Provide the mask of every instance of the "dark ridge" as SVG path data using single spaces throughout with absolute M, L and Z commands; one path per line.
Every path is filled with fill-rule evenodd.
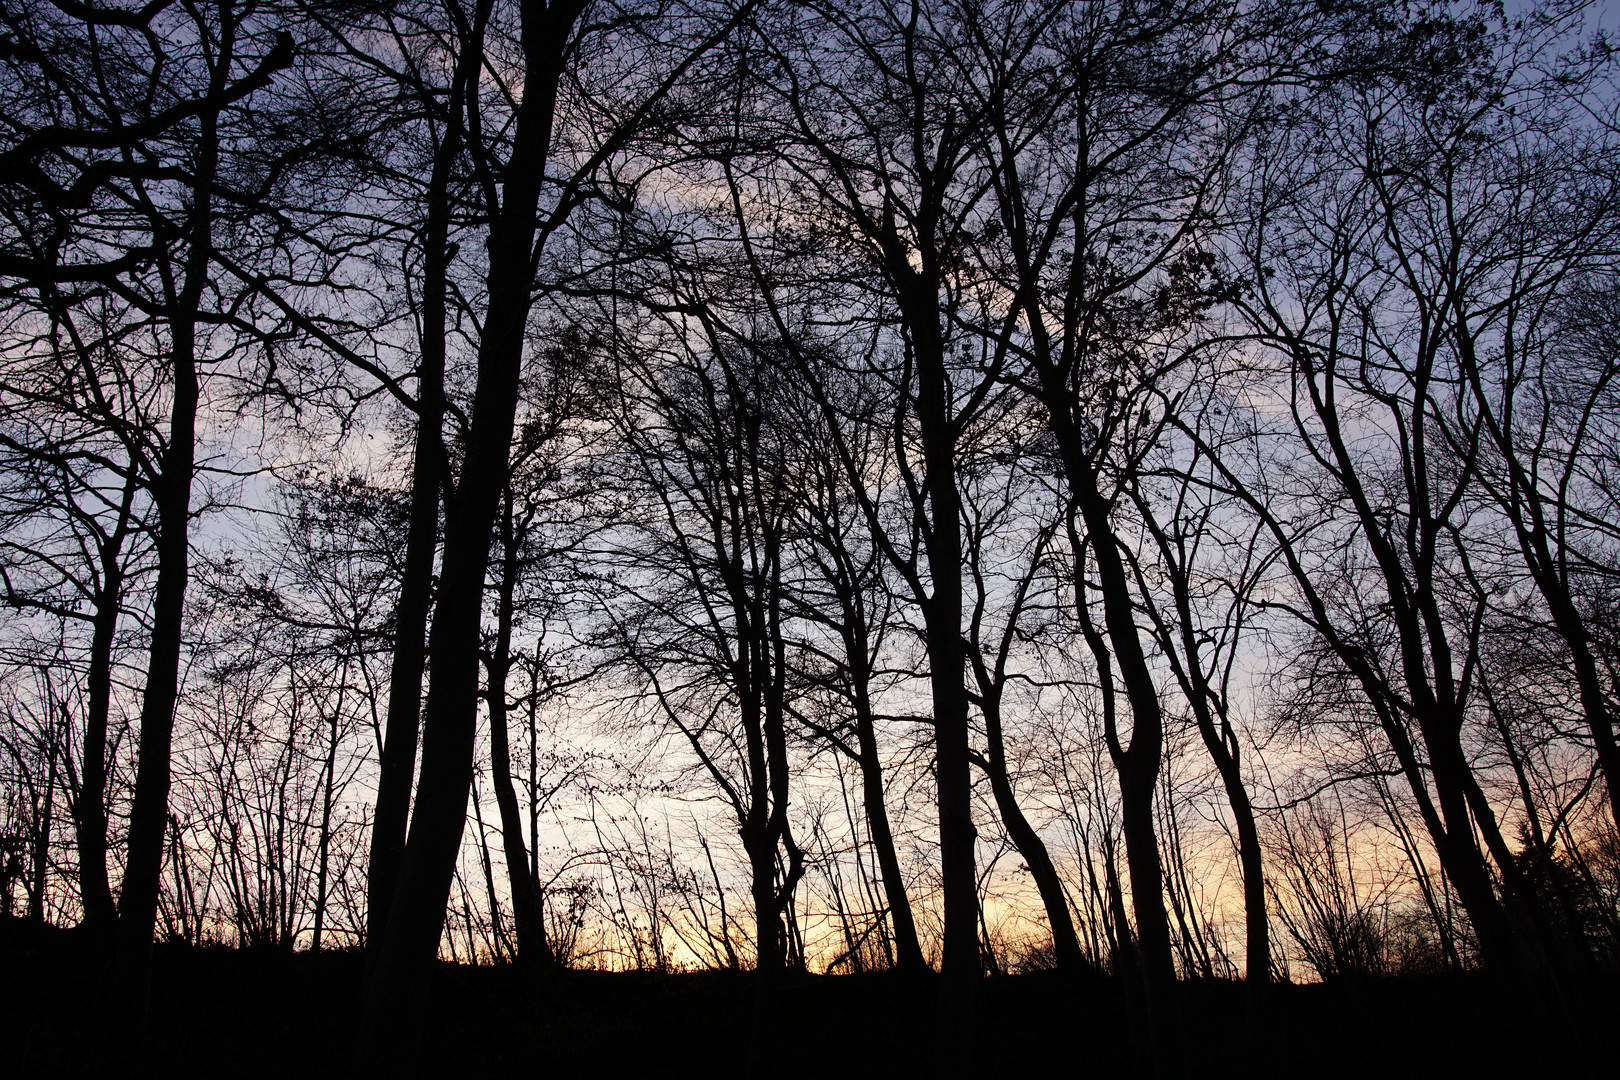
M 432 988 L 421 1075 L 446 1077 L 495 1075 L 725 1077 L 743 1075 L 753 986 L 749 974 L 563 971 L 535 983 L 518 968 L 440 964 Z M 1600 1076 L 1602 1066 L 1523 1022 L 1497 983 L 1481 974 L 1466 974 L 1275 986 L 1270 993 L 1257 1056 L 1237 1052 L 1248 1013 L 1243 986 L 1223 980 L 1178 983 L 1190 1066 L 1197 1077 Z M 154 952 L 149 1075 L 167 1077 L 342 1077 L 348 1075 L 364 963 L 360 951 L 282 952 L 159 945 Z M 886 974 L 831 976 L 795 975 L 783 980 L 780 1042 L 766 1055 L 773 1073 L 781 1077 L 926 1076 L 937 991 L 933 980 Z M 10 1077 L 128 1077 L 127 1054 L 98 1040 L 93 1015 L 103 978 L 73 931 L 38 929 L 11 919 L 0 929 L 0 1036 Z M 991 978 L 982 983 L 979 1013 L 983 1076 L 1131 1076 L 1124 1003 L 1116 980 L 1102 976 L 1073 980 L 1045 972 Z M 1620 986 L 1606 978 L 1583 987 L 1583 1003 L 1593 1016 L 1615 1015 Z

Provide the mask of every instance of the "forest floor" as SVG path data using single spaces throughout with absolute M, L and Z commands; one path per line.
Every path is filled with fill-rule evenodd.
M 1606 1077 L 1619 1075 L 1620 987 L 1611 979 L 1584 986 L 1577 997 L 1592 1036 L 1583 1052 L 1556 1031 L 1564 1022 L 1527 1022 L 1499 989 L 1480 975 L 1273 987 L 1252 1025 L 1243 987 L 1225 982 L 1183 982 L 1178 1006 L 1190 1076 L 1207 1077 Z M 532 984 L 512 968 L 440 965 L 432 989 L 419 1076 L 733 1077 L 743 1075 L 755 1002 L 754 985 L 748 975 L 563 972 Z M 334 1077 L 348 1074 L 361 980 L 361 957 L 354 952 L 284 953 L 158 946 L 155 956 L 147 1041 L 148 1075 L 168 1077 Z M 770 1072 L 775 1077 L 934 1076 L 936 985 L 878 974 L 787 977 L 780 990 Z M 103 975 L 69 933 L 24 934 L 14 922 L 0 934 L 0 1075 L 19 1078 L 128 1077 L 137 1073 L 124 1049 L 97 1036 Z M 1128 1040 L 1129 1018 L 1119 983 L 1106 978 L 1069 981 L 1050 973 L 986 978 L 978 1005 L 977 1075 L 989 1077 L 1127 1077 L 1136 1074 Z

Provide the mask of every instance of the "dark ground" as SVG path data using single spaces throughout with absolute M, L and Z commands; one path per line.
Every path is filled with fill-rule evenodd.
M 1612 980 L 1591 984 L 1578 995 L 1593 1034 L 1587 1052 L 1575 1053 L 1558 1020 L 1526 1021 L 1507 996 L 1482 975 L 1276 987 L 1251 1034 L 1242 987 L 1224 983 L 1183 983 L 1180 1005 L 1190 1077 L 1620 1077 L 1620 987 Z M 510 968 L 441 966 L 435 979 L 420 1073 L 421 1077 L 729 1077 L 743 1074 L 754 996 L 749 977 L 722 973 L 669 975 L 566 972 L 531 988 Z M 160 947 L 156 951 L 148 1042 L 150 1075 L 166 1077 L 320 1077 L 346 1075 L 362 970 L 358 953 L 291 954 Z M 785 981 L 773 1077 L 931 1076 L 936 988 L 885 976 L 796 976 Z M 102 1043 L 88 1012 L 101 997 L 101 976 L 70 931 L 36 934 L 13 923 L 0 932 L 0 1077 L 129 1077 L 137 1074 L 127 1056 Z M 986 979 L 979 1004 L 980 1074 L 989 1077 L 1119 1077 L 1136 1075 L 1128 1054 L 1128 1020 L 1118 984 L 1102 978 L 1075 983 L 1039 974 Z

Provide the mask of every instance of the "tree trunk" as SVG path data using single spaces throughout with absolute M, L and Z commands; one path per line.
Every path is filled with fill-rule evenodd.
M 917 410 L 925 466 L 924 489 L 929 514 L 923 541 L 932 590 L 923 605 L 936 743 L 935 781 L 937 786 L 944 918 L 942 969 L 948 985 L 963 987 L 974 985 L 980 972 L 975 854 L 976 832 L 972 820 L 967 698 L 962 630 L 962 568 L 961 509 L 956 474 L 956 441 L 948 397 L 949 387 L 936 298 L 927 294 L 923 284 L 932 279 L 927 253 L 921 278 L 906 268 L 892 268 L 911 294 L 902 296 L 917 369 Z M 966 1005 L 966 991 L 956 991 Z
M 1242 778 L 1237 741 L 1223 719 L 1219 733 L 1207 701 L 1192 700 L 1200 734 L 1221 778 L 1237 831 L 1240 866 L 1242 871 L 1246 938 L 1245 979 L 1252 987 L 1268 983 L 1270 973 L 1269 922 L 1266 904 L 1261 847 L 1251 801 Z M 1191 665 L 1197 663 L 1195 654 L 1188 658 Z
M 965 682 L 965 656 L 962 632 L 962 554 L 960 494 L 957 487 L 955 425 L 950 414 L 949 383 L 936 294 L 923 286 L 936 280 L 935 253 L 924 248 L 922 275 L 913 275 L 908 265 L 890 267 L 899 282 L 918 374 L 916 407 L 926 473 L 923 484 L 928 510 L 924 544 L 932 594 L 921 598 L 929 666 L 935 740 L 935 778 L 939 821 L 943 920 L 940 1000 L 936 1041 L 937 1069 L 945 1075 L 967 1075 L 977 1070 L 977 984 L 981 974 L 975 828 L 972 818 L 968 699 Z
M 415 775 L 428 617 L 431 605 L 434 558 L 438 545 L 440 494 L 445 482 L 443 433 L 446 350 L 446 277 L 448 268 L 449 176 L 461 149 L 461 113 L 468 57 L 477 50 L 474 43 L 466 43 L 446 108 L 448 116 L 443 139 L 436 150 L 427 192 L 427 216 L 424 243 L 421 357 L 417 383 L 417 424 L 403 572 L 396 609 L 385 735 L 380 758 L 377 798 L 374 812 L 367 883 L 366 968 L 371 970 L 387 921 L 405 845 L 412 781 Z
M 488 681 L 487 698 L 491 732 L 491 761 L 492 779 L 500 816 L 502 840 L 509 881 L 518 963 L 532 967 L 549 967 L 553 961 L 545 936 L 539 884 L 532 873 L 523 833 L 522 818 L 513 781 L 505 684 L 512 665 L 511 644 L 515 592 L 519 570 L 518 543 L 513 526 L 512 493 L 509 486 L 503 501 L 501 524 L 503 556 L 497 596 L 497 633 L 493 651 L 486 659 Z
M 422 728 L 421 769 L 415 809 L 387 922 L 363 997 L 358 1065 L 364 1075 L 412 1075 L 416 1065 L 428 972 L 437 952 L 465 822 L 473 767 L 478 690 L 478 650 L 485 575 L 497 508 L 506 484 L 527 319 L 531 304 L 536 220 L 566 42 L 582 4 L 558 3 L 549 9 L 529 0 L 522 7 L 521 41 L 525 55 L 525 74 L 500 209 L 489 231 L 488 306 L 478 353 L 478 370 L 462 471 L 446 521 L 442 578 L 430 639 L 432 666 Z
M 848 692 L 854 715 L 857 742 L 856 760 L 861 772 L 863 805 L 893 935 L 895 968 L 916 975 L 929 970 L 920 945 L 914 916 L 896 850 L 886 806 L 882 760 L 877 741 L 871 696 L 872 664 L 871 624 L 862 587 L 870 580 L 854 561 L 836 524 L 812 534 L 812 539 L 822 547 L 833 570 L 825 579 L 839 601 L 841 621 L 838 627 L 848 665 Z M 827 521 L 837 521 L 837 510 L 830 506 Z M 826 488 L 835 492 L 835 483 Z
M 1069 482 L 1088 535 L 1083 543 L 1072 515 L 1068 526 L 1075 557 L 1076 609 L 1103 682 L 1105 736 L 1121 787 L 1121 816 L 1136 927 L 1135 942 L 1128 954 L 1142 989 L 1146 1046 L 1156 1076 L 1176 1075 L 1181 1069 L 1180 1034 L 1175 1020 L 1173 998 L 1175 977 L 1168 918 L 1163 905 L 1163 870 L 1153 818 L 1153 799 L 1162 757 L 1162 714 L 1137 633 L 1125 572 L 1108 517 L 1108 507 L 1098 491 L 1089 463 L 1075 449 L 1072 430 L 1057 423 L 1069 473 Z M 1095 555 L 1104 603 L 1106 638 L 1091 621 L 1085 596 L 1083 552 L 1087 542 Z M 1118 739 L 1112 667 L 1118 661 L 1134 720 L 1129 748 Z M 1126 653 L 1126 660 L 1115 661 L 1115 651 Z
M 864 808 L 881 877 L 895 941 L 897 970 L 918 974 L 927 970 L 893 839 L 885 802 L 882 769 L 869 702 L 863 692 L 857 690 L 856 722 Z
M 1239 744 L 1227 718 L 1224 690 L 1218 697 L 1205 674 L 1198 637 L 1194 626 L 1188 570 L 1170 536 L 1162 529 L 1145 504 L 1141 504 L 1143 518 L 1159 547 L 1163 566 L 1171 584 L 1177 619 L 1175 631 L 1153 612 L 1163 648 L 1192 710 L 1200 736 L 1221 778 L 1237 831 L 1240 865 L 1242 870 L 1246 937 L 1245 980 L 1252 987 L 1259 987 L 1270 981 L 1269 929 L 1261 848 L 1252 806 L 1242 776 Z
M 128 850 L 118 911 L 118 966 L 125 983 L 125 1004 L 132 1010 L 144 1012 L 144 999 L 166 826 L 174 710 L 177 698 L 182 617 L 188 570 L 189 503 L 194 456 L 194 430 L 198 390 L 192 329 L 176 327 L 174 399 L 161 474 L 153 488 L 159 512 L 158 575 L 154 592 L 151 640 L 140 726 L 138 765 L 130 820 Z
M 156 581 L 153 592 L 149 654 L 140 721 L 138 760 L 118 918 L 116 961 L 124 1020 L 136 1041 L 143 1037 L 153 935 L 168 814 L 174 712 L 177 698 L 184 603 L 188 579 L 190 500 L 195 463 L 195 435 L 199 390 L 196 350 L 197 314 L 207 280 L 212 233 L 212 183 L 218 160 L 217 112 L 205 112 L 200 118 L 197 176 L 181 290 L 165 298 L 170 316 L 173 385 L 167 439 L 150 489 L 158 512 Z M 216 90 L 223 85 L 229 68 L 229 55 L 218 56 L 213 79 Z
M 1591 646 L 1592 637 L 1547 546 L 1547 529 L 1541 521 L 1533 531 L 1516 520 L 1525 559 L 1546 602 L 1555 627 L 1569 648 L 1582 706 L 1605 783 L 1613 823 L 1620 828 L 1620 749 L 1617 745 L 1608 700 Z
M 331 714 L 328 727 L 328 746 L 323 768 L 322 811 L 318 834 L 316 900 L 311 951 L 321 950 L 328 896 L 329 862 L 334 779 L 339 737 L 339 727 L 344 693 L 347 683 L 347 661 L 339 669 L 340 680 L 336 702 Z
M 1104 610 L 1104 626 L 1131 710 L 1132 728 L 1129 746 L 1115 755 L 1122 796 L 1122 821 L 1139 950 L 1150 991 L 1162 993 L 1175 981 L 1168 920 L 1162 900 L 1163 871 L 1154 824 L 1153 799 L 1163 754 L 1163 719 L 1157 691 L 1141 647 L 1126 575 L 1109 519 L 1109 507 L 1098 490 L 1089 462 L 1073 452 L 1067 454 L 1070 484 L 1087 531 L 1096 566 Z
M 979 762 L 988 779 L 1004 826 L 1035 882 L 1047 915 L 1058 970 L 1076 975 L 1089 968 L 1078 938 L 1064 888 L 1046 846 L 1018 805 L 1007 769 L 999 703 L 989 692 L 982 694 L 988 746 L 986 756 Z
M 750 781 L 744 819 L 739 832 L 750 866 L 750 892 L 755 915 L 756 971 L 761 978 L 760 1002 L 764 1000 L 766 982 L 786 964 L 786 950 L 776 878 L 778 839 L 772 808 L 772 756 L 767 747 L 760 682 L 769 676 L 758 661 L 763 646 L 749 629 L 759 625 L 748 605 L 736 604 L 738 657 L 735 662 L 734 684 L 740 703 Z M 759 1046 L 762 1010 L 757 1004 L 754 1043 Z
M 100 548 L 101 576 L 95 596 L 87 687 L 87 707 L 80 784 L 74 807 L 81 901 L 85 925 L 93 940 L 92 948 L 98 951 L 107 945 L 117 915 L 107 871 L 106 759 L 112 682 L 112 655 L 122 598 L 123 570 L 120 559 L 129 527 L 136 484 L 133 471 L 125 484 L 117 526 Z
M 1237 758 L 1233 755 L 1230 780 L 1226 770 L 1222 768 L 1222 778 L 1238 832 L 1240 864 L 1243 872 L 1246 940 L 1245 980 L 1252 985 L 1264 985 L 1270 981 L 1269 923 L 1265 894 L 1261 848 L 1251 802 L 1242 780 Z
M 49 712 L 45 714 L 48 745 L 48 756 L 46 784 L 36 817 L 29 891 L 29 904 L 28 919 L 42 927 L 45 920 L 44 898 L 49 866 L 49 848 L 53 823 L 57 781 L 59 745 L 58 740 L 51 730 Z M 64 736 L 66 732 L 66 717 L 64 708 Z
M 756 621 L 765 631 L 758 645 L 760 660 L 758 667 L 763 694 L 764 743 L 769 772 L 770 812 L 768 829 L 772 850 L 781 847 L 786 857 L 785 874 L 772 902 L 777 913 L 786 915 L 790 942 L 797 940 L 793 903 L 796 887 L 804 871 L 803 853 L 794 840 L 788 816 L 790 801 L 791 772 L 787 756 L 786 719 L 786 643 L 781 624 L 782 603 L 780 533 L 768 527 L 765 539 L 767 573 L 761 590 L 765 597 L 761 610 L 756 609 Z M 802 965 L 803 949 L 788 948 L 783 960 Z
M 1508 489 L 1497 499 L 1513 526 L 1525 566 L 1547 604 L 1554 628 L 1568 647 L 1582 707 L 1605 782 L 1613 823 L 1620 828 L 1620 755 L 1608 701 L 1591 647 L 1593 638 L 1569 588 L 1567 551 L 1561 548 L 1555 556 L 1551 537 L 1562 537 L 1563 529 L 1547 520 L 1548 503 L 1522 458 L 1523 448 L 1515 444 L 1514 393 L 1522 384 L 1515 380 L 1502 380 L 1502 402 L 1498 409 L 1488 396 L 1474 338 L 1461 297 L 1454 295 L 1455 333 L 1464 372 L 1490 438 L 1499 452 L 1508 476 Z
M 1444 827 L 1442 835 L 1434 837 L 1441 861 L 1475 930 L 1480 952 L 1486 964 L 1520 977 L 1519 951 L 1506 913 L 1492 883 L 1484 858 L 1475 840 L 1475 823 L 1469 811 L 1462 773 L 1469 767 L 1456 732 L 1441 729 L 1460 728 L 1460 724 L 1429 719 L 1419 724 L 1428 751 L 1430 770 Z

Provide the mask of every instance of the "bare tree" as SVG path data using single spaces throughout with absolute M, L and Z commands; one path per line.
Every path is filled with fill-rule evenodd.
M 500 497 L 506 486 L 527 325 L 536 294 L 535 281 L 547 245 L 589 193 L 600 171 L 643 127 L 674 87 L 725 32 L 727 13 L 672 11 L 665 14 L 672 42 L 659 42 L 645 19 L 604 9 L 601 18 L 583 23 L 584 2 L 528 3 L 497 13 L 487 33 L 475 38 L 458 22 L 459 46 L 474 52 L 477 66 L 492 77 L 484 96 L 469 97 L 466 131 L 483 133 L 471 151 L 487 229 L 486 298 L 479 322 L 476 381 L 456 475 L 447 479 L 444 561 L 429 640 L 431 674 L 422 723 L 422 763 L 400 877 L 367 987 L 361 1030 L 360 1064 L 371 1071 L 412 1070 L 427 969 L 436 952 L 465 821 L 475 743 L 479 633 L 487 563 Z M 555 140 L 563 129 L 580 144 L 559 183 L 547 183 Z M 610 75 L 619 85 L 593 98 L 596 80 Z M 551 196 L 549 211 L 542 211 L 542 194 Z M 567 123 L 557 123 L 561 103 Z
M 107 760 L 115 652 L 119 622 L 132 580 L 139 580 L 143 551 L 141 483 L 132 464 L 152 435 L 132 406 L 141 401 L 140 389 L 120 360 L 119 333 L 137 333 L 133 326 L 95 318 L 92 333 L 80 327 L 83 303 L 48 302 L 45 341 L 26 335 L 8 357 L 5 381 L 8 400 L 3 435 L 8 482 L 3 491 L 5 556 L 0 571 L 11 607 L 45 613 L 90 629 L 84 664 L 83 732 L 72 805 L 78 847 L 79 889 L 84 921 L 98 937 L 111 932 L 115 911 L 107 870 Z M 58 291 L 46 285 L 42 299 L 59 300 Z M 20 304 L 12 311 L 26 319 L 32 306 Z
M 620 432 L 641 476 L 648 532 L 629 571 L 641 584 L 625 581 L 649 607 L 625 641 L 669 721 L 682 731 L 733 813 L 750 863 L 758 971 L 771 974 L 788 962 L 791 950 L 783 917 L 805 867 L 788 814 L 792 774 L 788 759 L 789 628 L 785 576 L 792 503 L 801 487 L 788 446 L 792 430 L 769 419 L 780 409 L 782 375 L 765 357 L 715 347 L 701 338 L 673 345 L 678 355 L 668 365 L 626 367 Z
M 843 455 L 852 455 L 856 476 L 880 475 L 888 455 L 877 402 L 855 388 L 847 394 L 823 384 L 824 397 L 836 410 L 838 437 L 828 431 L 826 414 L 802 390 L 783 403 L 806 470 L 801 495 L 793 504 L 800 571 L 793 576 L 793 610 L 809 625 L 824 627 L 836 640 L 823 645 L 807 627 L 798 679 L 830 694 L 835 702 L 821 718 L 805 716 L 801 704 L 796 712 L 801 722 L 860 767 L 862 806 L 882 884 L 886 914 L 893 928 L 896 968 L 918 974 L 927 968 L 894 839 L 885 786 L 885 755 L 879 741 L 878 714 L 888 642 L 897 631 L 893 619 L 898 602 L 882 544 L 871 537 L 871 523 L 851 485 Z
M 257 123 L 243 105 L 292 60 L 292 38 L 265 28 L 254 10 L 223 6 L 174 12 L 151 7 L 138 14 L 31 10 L 17 28 L 29 47 L 6 53 L 14 74 L 6 194 L 13 210 L 3 270 L 33 283 L 98 282 L 152 322 L 149 362 L 163 375 L 168 419 L 161 436 L 132 463 L 155 508 L 153 531 L 157 568 L 140 733 L 139 761 L 119 908 L 118 955 L 125 1020 L 137 1031 L 144 1017 L 147 973 L 168 814 L 170 759 L 188 556 L 202 362 L 210 352 L 211 263 L 219 220 L 230 204 L 218 191 L 232 189 L 245 162 L 230 156 L 238 138 L 250 137 Z M 75 62 L 64 67 L 45 60 L 64 45 Z
M 1158 686 L 1141 639 L 1127 555 L 1131 541 L 1117 520 L 1121 497 L 1160 436 L 1164 415 L 1145 403 L 1179 379 L 1184 353 L 1172 344 L 1210 303 L 1209 259 L 1201 249 L 1219 199 L 1225 165 L 1242 135 L 1247 88 L 1269 72 L 1265 52 L 1252 46 L 1271 24 L 1267 11 L 1240 14 L 1222 4 L 1120 10 L 1050 8 L 1052 46 L 994 27 L 976 33 L 974 63 L 983 72 L 991 135 L 987 151 L 1001 235 L 987 270 L 1013 302 L 972 313 L 981 334 L 1018 357 L 1011 375 L 1042 408 L 1071 503 L 1075 580 L 1077 610 L 1101 680 L 1107 741 L 1121 785 L 1123 824 L 1151 1049 L 1160 1070 L 1178 1068 L 1169 994 L 1174 973 L 1153 807 L 1166 731 Z M 1113 702 L 1116 671 L 1131 715 L 1129 739 L 1120 738 Z M 1101 627 L 1095 626 L 1087 609 L 1094 594 L 1101 603 Z M 1182 61 L 1169 67 L 1146 58 L 1171 54 Z
M 962 431 L 997 390 L 997 359 L 963 351 L 949 314 L 958 300 L 957 259 L 973 235 L 985 186 L 972 161 L 982 131 L 978 112 L 961 90 L 961 73 L 949 60 L 957 12 L 912 5 L 822 9 L 766 27 L 758 52 L 764 84 L 750 89 L 746 107 L 763 122 L 748 125 L 742 145 L 766 147 L 767 161 L 727 170 L 752 271 L 763 292 L 771 338 L 784 343 L 804 342 L 801 319 L 778 289 L 779 271 L 766 265 L 799 245 L 779 215 L 750 220 L 756 192 L 768 207 L 787 189 L 786 207 L 809 222 L 822 241 L 842 236 L 839 274 L 858 290 L 832 303 L 857 305 L 874 344 L 856 349 L 893 402 L 896 480 L 910 503 L 915 546 L 901 546 L 884 532 L 883 549 L 923 614 L 932 700 L 945 924 L 942 1047 L 970 1038 L 974 989 L 980 967 L 963 626 L 963 544 L 956 460 Z M 827 378 L 813 348 L 799 348 L 798 364 L 812 385 Z M 862 507 L 880 533 L 877 505 L 867 496 Z M 865 478 L 851 476 L 853 491 L 866 493 Z M 829 426 L 839 421 L 827 401 Z M 759 190 L 766 176 L 777 185 Z
M 1286 364 L 1277 398 L 1291 420 L 1286 453 L 1307 455 L 1244 493 L 1273 534 L 1300 591 L 1299 617 L 1323 640 L 1375 712 L 1415 796 L 1430 836 L 1476 932 L 1487 963 L 1512 971 L 1547 963 L 1543 916 L 1528 890 L 1464 739 L 1486 663 L 1481 634 L 1494 590 L 1482 557 L 1495 543 L 1477 506 L 1489 446 L 1501 447 L 1478 373 L 1483 340 L 1530 317 L 1549 264 L 1571 257 L 1561 246 L 1500 261 L 1483 235 L 1456 233 L 1473 219 L 1497 236 L 1503 223 L 1487 203 L 1462 213 L 1463 202 L 1492 191 L 1500 163 L 1492 141 L 1474 137 L 1519 96 L 1543 93 L 1526 62 L 1498 49 L 1478 23 L 1437 21 L 1422 30 L 1451 51 L 1450 85 L 1420 66 L 1378 88 L 1354 81 L 1330 86 L 1295 126 L 1282 126 L 1253 182 L 1262 199 L 1243 244 L 1256 290 L 1242 305 L 1257 340 Z M 1524 179 L 1526 196 L 1558 178 L 1554 172 Z M 1503 341 L 1510 357 L 1518 345 L 1511 330 Z M 1590 228 L 1569 234 L 1574 245 Z

